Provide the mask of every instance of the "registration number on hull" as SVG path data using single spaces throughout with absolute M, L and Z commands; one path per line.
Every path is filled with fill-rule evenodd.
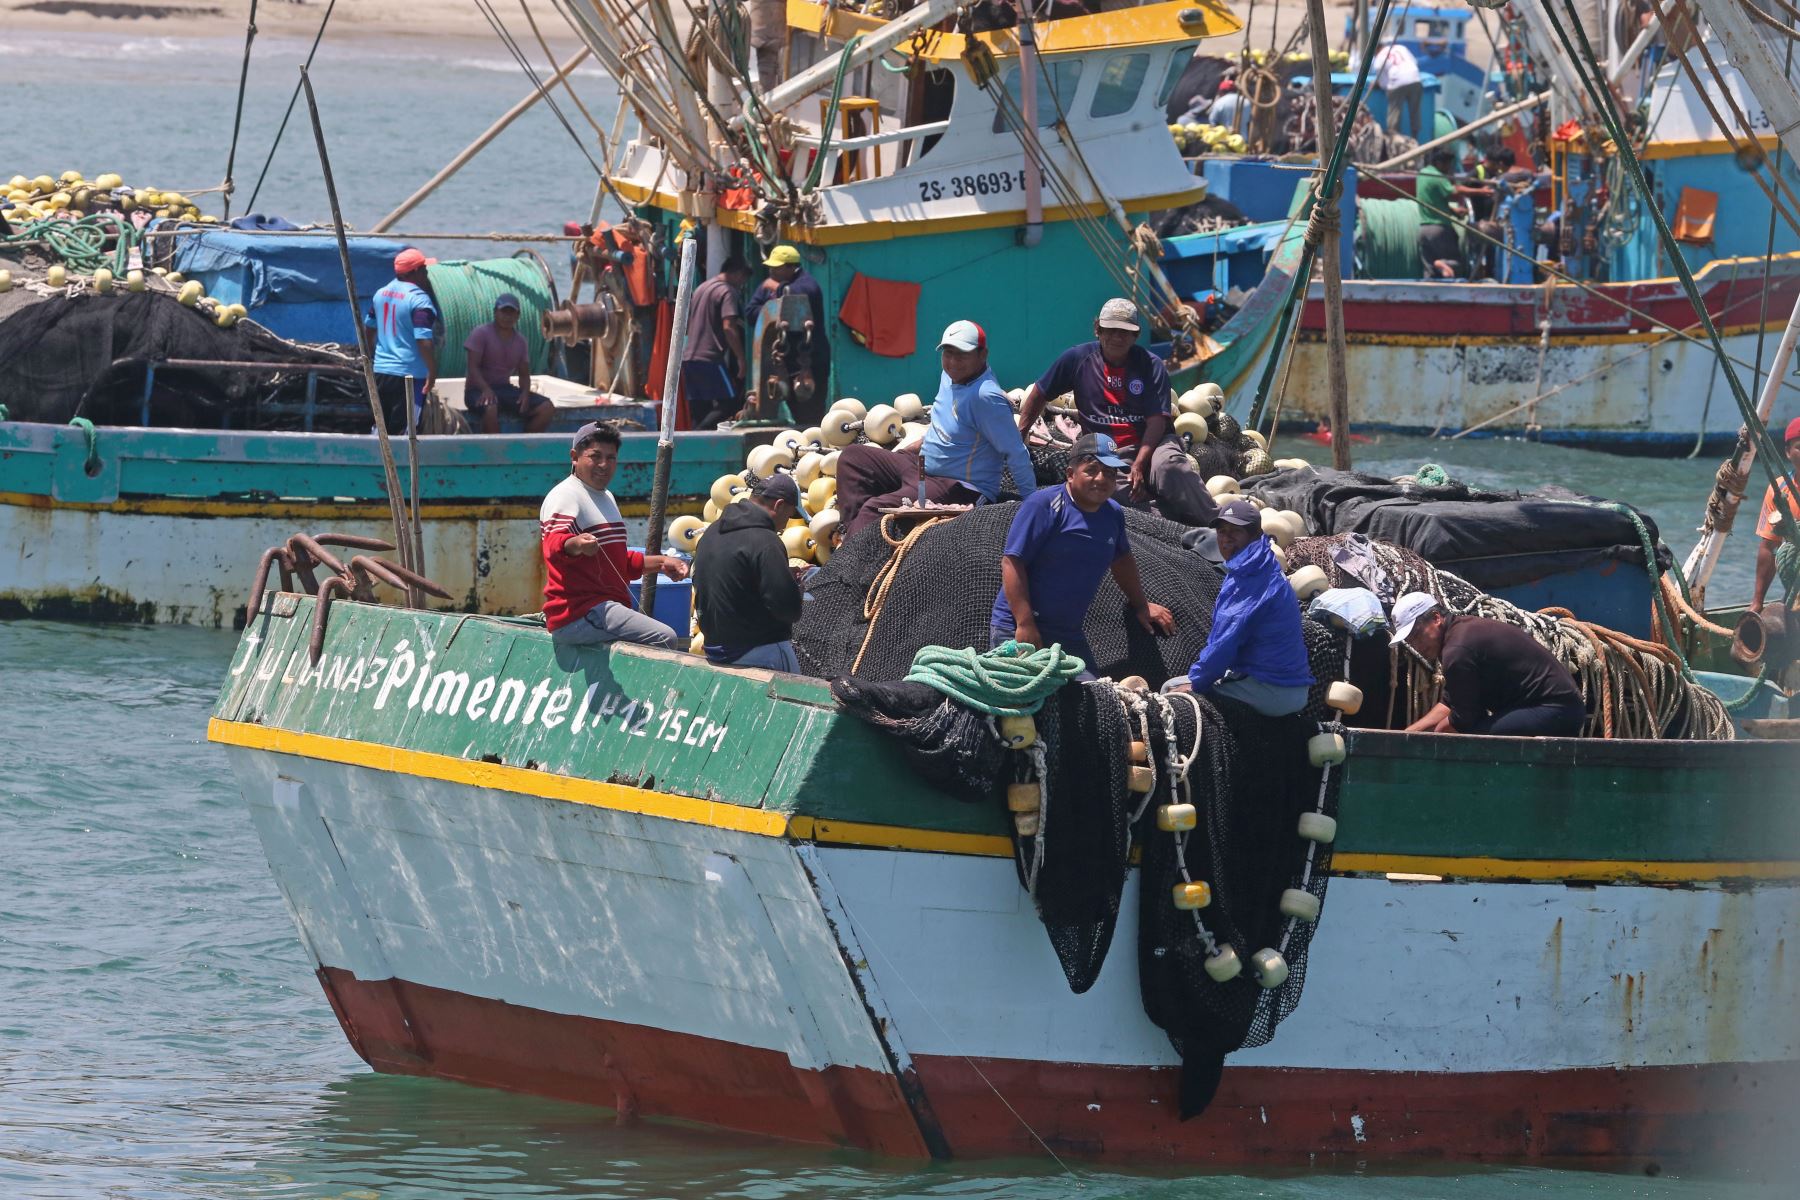
M 1013 172 L 988 171 L 917 180 L 921 199 L 926 202 L 950 198 L 1011 194 L 1014 190 L 1023 191 L 1025 184 L 1025 170 Z

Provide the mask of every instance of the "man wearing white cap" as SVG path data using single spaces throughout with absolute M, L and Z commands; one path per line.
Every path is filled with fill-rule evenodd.
M 1152 502 L 1165 518 L 1191 525 L 1211 525 L 1218 507 L 1171 429 L 1170 383 L 1162 361 L 1136 341 L 1142 328 L 1137 308 L 1129 299 L 1113 298 L 1103 304 L 1094 326 L 1096 340 L 1069 348 L 1026 393 L 1018 420 L 1019 430 L 1028 433 L 1051 398 L 1072 392 L 1083 432 L 1110 435 L 1130 462 L 1129 499 L 1142 506 Z
M 1439 664 L 1443 680 L 1442 700 L 1408 728 L 1406 732 L 1446 732 L 1519 736 L 1578 737 L 1588 717 L 1579 688 L 1571 672 L 1523 629 L 1495 620 L 1469 615 L 1447 613 L 1433 596 L 1415 591 L 1401 596 L 1392 607 L 1393 645 L 1403 643 L 1428 660 Z
M 988 351 L 984 331 L 972 321 L 960 320 L 947 327 L 939 343 L 942 372 L 929 427 L 920 444 L 910 444 L 897 452 L 870 445 L 852 445 L 840 454 L 837 469 L 838 507 L 846 536 L 880 519 L 881 509 L 920 497 L 938 503 L 975 505 L 996 500 L 1001 489 L 1003 468 L 1010 472 L 1016 490 L 1027 496 L 1035 489 L 1035 473 L 1005 393 L 987 365 Z

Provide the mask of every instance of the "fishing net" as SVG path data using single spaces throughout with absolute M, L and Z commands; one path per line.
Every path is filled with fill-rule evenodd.
M 262 363 L 287 369 L 264 371 L 158 367 L 148 403 L 152 425 L 207 428 L 301 428 L 307 391 L 306 365 L 344 366 L 349 360 L 330 352 L 290 343 L 247 321 L 223 330 L 204 314 L 158 292 L 45 296 L 17 286 L 0 299 L 0 399 L 15 420 L 63 423 L 78 415 L 102 424 L 139 424 L 145 405 L 145 365 L 173 360 Z M 366 433 L 371 421 L 360 375 L 320 375 L 313 404 L 314 430 Z
M 1448 612 L 1485 617 L 1522 628 L 1560 660 L 1575 677 L 1589 714 L 1584 735 L 1617 738 L 1729 740 L 1736 733 L 1720 697 L 1685 676 L 1679 654 L 1665 644 L 1632 637 L 1575 618 L 1564 608 L 1532 612 L 1485 593 L 1453 573 L 1437 569 L 1414 552 L 1353 533 L 1298 539 L 1287 550 L 1290 567 L 1312 565 L 1323 569 L 1331 586 L 1365 586 L 1387 605 L 1404 592 L 1421 591 L 1438 598 Z M 1363 709 L 1386 712 L 1382 724 L 1401 729 L 1436 703 L 1442 690 L 1433 667 L 1403 645 L 1389 648 L 1385 669 L 1369 670 L 1353 656 L 1351 679 L 1375 702 Z

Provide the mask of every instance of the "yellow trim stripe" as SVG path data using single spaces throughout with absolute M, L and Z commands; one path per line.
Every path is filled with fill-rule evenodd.
M 1383 347 L 1452 348 L 1487 345 L 1538 346 L 1541 332 L 1504 335 L 1430 334 L 1375 331 L 1365 332 L 1346 332 L 1346 344 Z M 1671 342 L 1679 339 L 1672 330 L 1658 326 L 1646 330 L 1608 334 L 1574 335 L 1553 333 L 1552 342 L 1559 347 Z M 1779 326 L 1773 322 L 1763 327 L 1754 323 L 1720 326 L 1718 332 L 1724 337 L 1753 333 L 1760 329 L 1773 330 Z M 1314 345 L 1324 343 L 1324 333 L 1318 330 L 1303 329 L 1298 340 L 1305 344 Z M 1701 335 L 1695 330 L 1685 330 L 1691 340 L 1698 341 Z
M 208 723 L 209 742 L 574 803 L 769 837 L 847 846 L 1010 859 L 1013 846 L 1007 837 L 840 821 L 757 809 L 547 772 L 213 718 Z M 1661 862 L 1538 860 L 1338 853 L 1333 858 L 1333 874 L 1403 874 L 1516 882 L 1697 883 L 1739 879 L 1800 880 L 1800 862 Z
M 1705 155 L 1731 155 L 1736 152 L 1730 139 L 1652 140 L 1640 153 L 1640 159 L 1654 160 Z M 1774 134 L 1765 134 L 1758 137 L 1758 141 L 1765 152 L 1773 152 L 1780 143 Z
M 341 502 L 329 499 L 209 499 L 174 497 L 133 497 L 104 502 L 63 501 L 38 493 L 0 492 L 0 504 L 35 509 L 192 518 L 259 518 L 304 521 L 332 519 L 390 521 L 392 512 L 386 502 Z M 421 503 L 421 516 L 426 521 L 455 520 L 537 521 L 540 501 L 525 503 Z M 671 511 L 677 514 L 700 513 L 703 501 L 672 499 Z M 650 506 L 647 500 L 620 503 L 621 515 L 647 516 Z

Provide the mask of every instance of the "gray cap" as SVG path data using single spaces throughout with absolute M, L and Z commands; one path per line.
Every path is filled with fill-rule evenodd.
M 1141 330 L 1139 311 L 1129 299 L 1115 297 L 1106 301 L 1101 308 L 1097 321 L 1100 328 L 1127 330 L 1135 333 Z
M 1261 519 L 1259 511 L 1249 498 L 1237 496 L 1221 501 L 1213 524 L 1226 523 L 1242 527 L 1260 527 Z
M 757 480 L 751 492 L 757 498 L 786 502 L 798 508 L 800 498 L 798 486 L 792 475 L 785 472 L 778 472 L 770 476 Z
M 579 428 L 574 435 L 571 444 L 571 449 L 578 452 L 584 443 L 606 428 L 600 421 L 590 421 Z

